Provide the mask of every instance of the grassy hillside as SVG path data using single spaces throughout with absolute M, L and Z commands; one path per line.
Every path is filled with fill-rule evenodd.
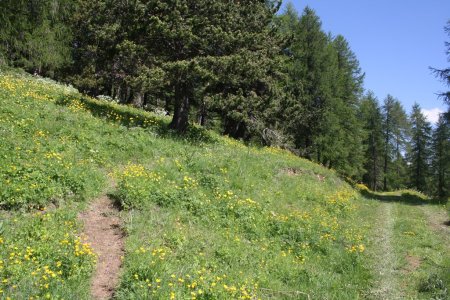
M 391 201 L 370 194 L 363 197 L 331 171 L 279 149 L 248 147 L 236 141 L 194 127 L 182 138 L 167 129 L 167 119 L 131 108 L 83 97 L 73 89 L 46 80 L 11 74 L 1 74 L 0 82 L 0 298 L 23 299 L 32 298 L 89 299 L 89 282 L 95 266 L 96 255 L 84 238 L 77 215 L 89 202 L 106 193 L 120 205 L 127 240 L 120 283 L 115 295 L 117 299 L 331 299 L 382 298 L 394 291 L 401 295 L 426 298 L 444 292 L 447 284 L 444 267 L 448 261 L 447 244 L 427 226 L 425 212 L 410 219 L 404 216 L 410 210 L 411 204 Z M 390 260 L 401 268 L 405 261 L 404 251 L 428 259 L 402 276 L 389 273 L 396 286 L 389 287 L 380 276 L 380 263 L 390 251 Z M 386 216 L 385 206 L 395 205 L 395 221 L 380 232 L 385 224 L 377 218 Z M 382 247 L 375 235 L 390 236 L 389 243 Z M 435 211 L 443 211 L 441 206 L 432 206 Z M 420 203 L 429 204 L 428 200 L 420 198 Z M 423 286 L 430 281 L 433 288 Z

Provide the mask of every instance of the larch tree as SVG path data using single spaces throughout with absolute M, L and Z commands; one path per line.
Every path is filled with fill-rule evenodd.
M 404 135 L 407 131 L 409 126 L 407 122 L 407 116 L 400 102 L 389 94 L 385 99 L 382 108 L 384 145 L 383 160 L 383 189 L 386 190 L 399 187 L 404 184 L 400 175 L 402 169 L 401 164 L 404 163 L 402 153 L 404 152 L 405 144 L 405 137 Z
M 332 72 L 331 89 L 331 96 L 325 107 L 326 111 L 324 120 L 321 124 L 327 124 L 321 132 L 327 142 L 323 145 L 322 152 L 322 164 L 331 166 L 347 176 L 357 178 L 362 174 L 364 151 L 362 145 L 363 134 L 362 125 L 357 115 L 358 113 L 363 87 L 362 87 L 364 75 L 361 71 L 356 55 L 352 51 L 348 43 L 343 36 L 339 35 L 331 41 L 332 50 L 335 65 L 330 66 L 330 72 Z M 334 130 L 327 131 L 329 128 Z
M 408 154 L 410 167 L 410 185 L 420 191 L 428 193 L 428 187 L 429 189 L 428 181 L 430 174 L 431 152 L 431 133 L 432 129 L 430 124 L 422 112 L 420 106 L 416 103 L 413 107 L 410 117 L 411 127 L 412 125 L 411 134 L 410 149 Z
M 388 187 L 388 176 L 389 166 L 392 159 L 392 146 L 391 141 L 394 128 L 393 115 L 393 108 L 396 100 L 390 95 L 388 95 L 384 102 L 382 109 L 383 113 L 383 124 L 384 146 L 383 171 L 383 190 L 387 191 Z
M 287 76 L 286 85 L 287 95 L 281 103 L 284 131 L 290 136 L 294 146 L 301 155 L 316 161 L 330 168 L 334 168 L 347 176 L 358 178 L 361 174 L 363 167 L 363 153 L 362 140 L 363 134 L 359 120 L 357 116 L 359 103 L 362 92 L 363 75 L 360 68 L 359 63 L 345 38 L 341 36 L 333 37 L 324 33 L 321 27 L 321 21 L 312 9 L 307 7 L 299 18 L 293 6 L 287 6 L 286 10 L 278 19 L 281 31 L 290 38 L 289 42 L 284 52 L 287 57 Z
M 441 69 L 431 68 L 431 69 L 437 77 L 441 79 L 447 86 L 448 87 L 450 87 L 450 66 L 449 68 Z M 450 91 L 445 91 L 447 92 L 443 92 L 439 93 L 439 96 L 443 98 L 444 102 L 449 106 L 448 110 L 445 115 L 447 122 L 450 122 Z M 447 59 L 449 63 L 450 61 L 450 41 L 447 41 L 446 43 L 445 41 Z M 450 19 L 444 29 L 448 36 L 450 37 Z
M 443 114 L 440 114 L 439 120 L 433 133 L 432 142 L 432 164 L 433 176 L 435 184 L 436 195 L 443 198 L 450 196 L 450 125 Z
M 376 191 L 383 188 L 383 156 L 384 150 L 383 145 L 383 130 L 382 125 L 383 119 L 380 105 L 379 105 L 378 101 L 372 92 L 369 92 L 366 97 L 362 101 L 360 107 L 360 117 L 365 133 L 365 138 L 363 139 L 363 143 L 365 150 L 364 170 L 365 171 L 362 177 L 364 183 L 368 185 L 370 189 Z
M 407 144 L 410 132 L 410 126 L 406 112 L 402 105 L 399 101 L 395 101 L 392 110 L 392 147 L 392 167 L 389 172 L 390 189 L 400 189 L 406 187 L 407 183 L 407 163 L 404 156 L 407 149 Z
M 295 147 L 300 150 L 301 155 L 311 159 L 317 159 L 321 162 L 320 151 L 317 151 L 317 137 L 320 131 L 320 122 L 323 121 L 326 101 L 330 98 L 331 90 L 330 84 L 331 80 L 329 69 L 332 54 L 328 36 L 322 31 L 320 19 L 313 10 L 307 7 L 297 21 L 291 17 L 287 18 L 291 23 L 284 26 L 294 30 L 292 40 L 286 51 L 290 58 L 288 69 L 288 80 L 287 84 L 290 96 L 283 105 L 286 131 L 292 136 Z

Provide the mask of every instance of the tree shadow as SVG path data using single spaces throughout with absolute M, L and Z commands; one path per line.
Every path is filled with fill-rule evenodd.
M 369 190 L 360 190 L 361 194 L 366 198 L 375 200 L 383 202 L 396 202 L 414 206 L 429 205 L 445 205 L 448 201 L 448 199 L 435 199 L 429 198 L 431 199 L 424 198 L 418 195 L 413 192 L 402 191 L 397 194 L 395 192 L 383 194 L 376 193 Z
M 139 110 L 135 108 L 123 105 L 114 104 L 84 96 L 78 97 L 73 97 L 61 96 L 56 102 L 57 105 L 66 106 L 70 107 L 75 105 L 89 112 L 94 116 L 129 128 L 138 127 L 147 129 L 159 136 L 172 139 L 185 141 L 193 144 L 206 143 L 216 143 L 218 139 L 205 129 L 200 127 L 190 125 L 185 133 L 180 133 L 169 128 L 169 122 L 168 120 L 149 113 L 143 110 Z
M 114 207 L 116 209 L 119 211 L 123 211 L 124 209 L 122 202 L 119 196 L 118 196 L 116 191 L 114 191 L 106 194 L 109 199 L 111 200 Z

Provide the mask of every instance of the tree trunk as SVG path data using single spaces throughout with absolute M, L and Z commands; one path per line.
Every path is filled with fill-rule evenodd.
M 116 87 L 115 91 L 115 95 L 114 95 L 113 99 L 117 99 L 120 102 L 122 102 L 122 89 L 120 84 L 119 83 Z
M 169 126 L 170 128 L 182 133 L 186 131 L 188 126 L 189 110 L 189 97 L 184 93 L 182 88 L 176 87 L 175 92 L 175 101 L 174 114 L 171 122 Z
M 143 108 L 144 100 L 144 99 L 141 92 L 139 91 L 138 91 L 134 93 L 132 103 L 134 107 L 139 108 Z
M 112 99 L 115 99 L 116 93 L 116 88 L 114 84 L 112 84 L 110 92 L 110 95 Z
M 312 133 L 310 128 L 305 128 L 304 132 L 305 132 L 306 137 L 304 141 L 304 145 L 305 157 L 306 158 L 310 160 L 313 160 L 313 154 L 311 150 L 312 144 Z
M 206 108 L 204 104 L 202 104 L 201 107 L 199 114 L 199 118 L 198 121 L 199 125 L 203 127 L 204 126 L 206 125 L 207 113 L 207 112 Z
M 165 99 L 164 108 L 167 113 L 167 115 L 169 115 L 171 111 L 171 100 L 170 102 L 168 98 Z
M 147 108 L 149 101 L 149 97 L 148 93 L 144 93 L 143 98 L 143 107 L 146 108 Z
M 241 121 L 237 121 L 230 119 L 226 118 L 228 119 L 225 122 L 225 128 L 224 135 L 227 135 L 236 139 L 244 138 L 246 129 L 245 123 Z
M 387 181 L 388 163 L 389 155 L 388 151 L 389 151 L 390 131 L 390 118 L 389 113 L 386 118 L 386 125 L 385 140 L 385 144 L 384 163 L 384 167 L 383 172 L 384 170 L 384 175 L 383 190 L 386 191 L 387 191 Z
M 131 102 L 133 94 L 133 92 L 131 88 L 132 87 L 126 86 L 125 99 L 125 104 L 129 104 Z
M 198 120 L 199 125 L 203 127 L 204 126 L 206 125 L 206 114 L 201 113 L 199 116 L 199 122 Z
M 389 137 L 388 139 L 389 133 L 387 133 L 386 136 L 387 136 L 385 140 L 385 145 L 384 162 L 384 166 L 383 171 L 384 173 L 383 188 L 384 191 L 387 191 L 387 180 L 388 164 L 388 160 L 389 156 L 388 152 L 389 148 Z

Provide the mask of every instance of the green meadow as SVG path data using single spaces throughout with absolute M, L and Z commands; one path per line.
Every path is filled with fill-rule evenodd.
M 123 223 L 125 254 L 113 299 L 448 299 L 450 280 L 450 238 L 445 201 L 432 200 L 417 192 L 373 193 L 362 185 L 351 185 L 330 170 L 280 149 L 248 145 L 192 125 L 183 137 L 168 129 L 169 119 L 137 109 L 83 96 L 74 89 L 45 79 L 11 73 L 0 73 L 0 299 L 90 299 L 90 282 L 95 270 L 97 256 L 83 234 L 83 225 L 76 216 L 103 194 L 114 200 Z

